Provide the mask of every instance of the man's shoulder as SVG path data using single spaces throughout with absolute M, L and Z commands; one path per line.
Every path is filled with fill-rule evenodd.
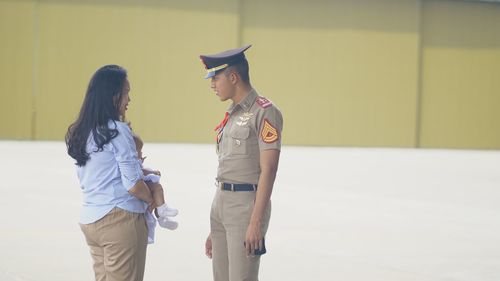
M 280 111 L 276 105 L 276 104 L 266 97 L 264 96 L 260 96 L 260 95 L 256 98 L 255 102 L 257 110 L 266 111 Z
M 257 105 L 261 108 L 266 108 L 271 107 L 273 106 L 273 102 L 267 98 L 259 95 L 256 99 L 255 101 Z
M 255 101 L 257 105 L 261 108 L 267 108 L 272 106 L 273 104 L 273 102 L 267 98 L 259 95 L 256 99 Z

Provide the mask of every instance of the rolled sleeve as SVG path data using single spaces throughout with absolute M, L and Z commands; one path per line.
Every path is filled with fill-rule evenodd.
M 127 191 L 131 189 L 138 181 L 143 179 L 143 175 L 141 167 L 139 162 L 137 158 L 137 153 L 135 144 L 133 140 L 132 133 L 128 125 L 122 122 L 116 122 L 117 126 L 118 134 L 111 142 L 113 146 L 113 151 L 120 171 L 122 183 Z

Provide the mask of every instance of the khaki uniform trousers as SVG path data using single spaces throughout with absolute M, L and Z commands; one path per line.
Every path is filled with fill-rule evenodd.
M 253 209 L 256 196 L 256 191 L 226 191 L 218 189 L 212 204 L 210 219 L 211 223 L 212 256 L 213 276 L 215 281 L 257 281 L 260 261 L 260 256 L 247 257 L 244 245 L 245 238 L 250 219 Z M 269 202 L 263 217 L 262 226 L 262 233 L 264 236 L 268 228 L 271 211 L 271 202 Z
M 95 274 L 95 281 L 143 281 L 147 243 L 147 229 L 144 214 L 129 212 L 116 207 L 101 219 L 91 224 L 80 224 L 88 245 L 94 262 L 93 266 Z

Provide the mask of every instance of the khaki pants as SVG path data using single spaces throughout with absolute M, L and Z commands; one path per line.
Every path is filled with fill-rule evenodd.
M 144 214 L 134 213 L 123 210 L 119 208 L 114 208 L 111 212 L 101 219 L 94 223 L 88 224 L 80 224 L 90 250 L 94 263 L 95 281 L 142 281 L 144 273 L 147 242 L 147 229 Z
M 260 261 L 260 256 L 247 257 L 244 242 L 247 229 L 254 206 L 256 191 L 223 191 L 219 189 L 216 193 L 211 210 L 211 229 L 213 277 L 215 281 L 257 281 Z M 271 202 L 269 202 L 262 221 L 262 234 L 265 235 L 269 222 L 271 210 Z

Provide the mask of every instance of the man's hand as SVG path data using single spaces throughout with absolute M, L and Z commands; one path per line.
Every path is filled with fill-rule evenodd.
M 256 249 L 258 249 L 262 250 L 263 245 L 262 244 L 262 240 L 261 226 L 260 222 L 251 222 L 248 227 L 247 229 L 245 241 L 246 252 L 247 256 L 253 256 Z
M 211 259 L 212 257 L 212 243 L 210 234 L 209 234 L 206 240 L 205 247 L 205 253 L 207 257 Z
M 253 256 L 256 249 L 257 250 L 263 250 L 264 247 L 263 242 L 263 237 L 261 223 L 271 195 L 278 165 L 280 152 L 279 150 L 272 149 L 270 150 L 263 150 L 260 154 L 260 162 L 261 174 L 260 174 L 254 207 L 247 230 L 245 238 L 245 247 L 247 256 Z

